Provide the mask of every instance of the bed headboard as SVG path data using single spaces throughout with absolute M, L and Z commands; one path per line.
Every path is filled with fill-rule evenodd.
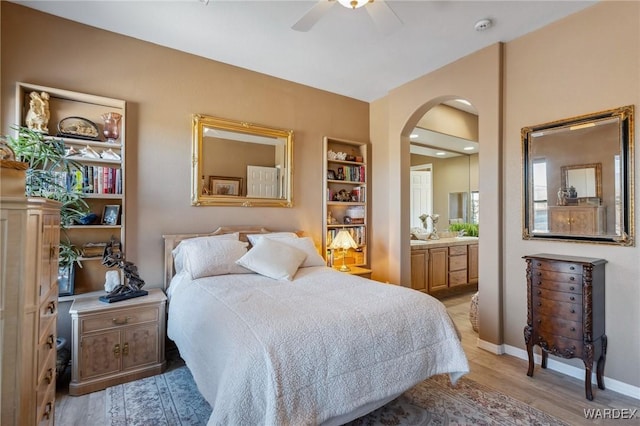
M 166 291 L 175 272 L 172 252 L 175 247 L 183 240 L 196 237 L 219 235 L 238 232 L 240 235 L 240 241 L 248 241 L 247 234 L 269 233 L 271 231 L 261 226 L 223 226 L 212 232 L 207 233 L 187 234 L 163 235 L 164 243 L 164 269 L 163 288 Z

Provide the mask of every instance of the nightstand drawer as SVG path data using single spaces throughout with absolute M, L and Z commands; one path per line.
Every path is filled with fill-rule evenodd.
M 538 269 L 555 272 L 571 273 L 575 273 L 582 274 L 582 266 L 576 263 L 566 262 L 547 261 L 547 260 L 534 259 L 532 263 L 533 268 Z
M 577 273 L 573 273 L 559 272 L 540 269 L 533 269 L 532 274 L 534 282 L 543 281 L 553 281 L 570 283 L 581 284 L 582 279 L 582 275 Z
M 571 280 L 567 281 L 555 281 L 547 279 L 544 280 L 537 277 L 534 277 L 532 284 L 535 289 L 541 288 L 553 291 L 568 292 L 578 294 L 582 294 L 582 283 Z
M 534 297 L 535 296 L 549 300 L 553 300 L 561 302 L 575 303 L 582 304 L 582 295 L 574 293 L 558 291 L 554 291 L 546 289 L 541 288 L 537 288 L 533 290 Z
M 158 321 L 159 317 L 159 307 L 155 306 L 150 306 L 134 309 L 122 310 L 96 315 L 89 316 L 80 319 L 80 329 L 81 333 L 85 333 L 118 327 L 143 323 L 147 322 Z
M 554 355 L 560 356 L 566 358 L 581 357 L 583 353 L 583 342 L 579 340 L 570 339 L 544 332 L 539 332 L 537 335 L 537 343 Z
M 566 319 L 571 321 L 580 322 L 582 321 L 582 308 L 581 304 L 575 303 L 570 303 L 562 302 L 541 298 L 537 296 L 533 296 L 533 301 L 532 299 L 534 313 L 533 317 L 534 323 L 538 318 L 549 317 L 557 317 Z
M 541 317 L 534 321 L 533 326 L 539 333 L 549 333 L 558 336 L 565 336 L 568 338 L 578 340 L 582 339 L 583 332 L 582 325 L 580 322 L 571 321 L 553 317 Z

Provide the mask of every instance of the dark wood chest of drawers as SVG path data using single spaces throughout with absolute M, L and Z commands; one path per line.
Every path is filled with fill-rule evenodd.
M 581 358 L 585 366 L 585 391 L 587 399 L 592 400 L 591 378 L 594 360 L 597 360 L 596 374 L 598 387 L 604 389 L 603 375 L 607 348 L 607 338 L 605 332 L 605 268 L 606 260 L 602 259 L 548 254 L 537 254 L 523 257 L 527 263 L 527 324 L 524 330 L 524 335 L 529 361 L 528 376 L 533 376 L 534 365 L 533 346 L 538 345 L 542 350 L 542 368 L 546 368 L 548 354 L 566 358 Z

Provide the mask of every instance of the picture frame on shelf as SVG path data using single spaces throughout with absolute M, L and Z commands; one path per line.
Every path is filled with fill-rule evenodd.
M 328 170 L 327 173 L 327 179 L 331 180 L 335 180 L 336 178 L 335 171 L 333 170 Z
M 120 209 L 120 205 L 105 205 L 103 211 L 101 225 L 116 225 L 118 224 Z
M 234 196 L 238 197 L 243 195 L 243 177 L 209 176 L 209 187 L 211 195 Z

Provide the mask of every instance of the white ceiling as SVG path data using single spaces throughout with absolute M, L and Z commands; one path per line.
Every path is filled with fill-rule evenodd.
M 319 0 L 259 1 L 229 0 L 209 0 L 208 4 L 197 0 L 159 1 L 63 1 L 41 0 L 13 2 L 61 17 L 157 44 L 368 102 L 381 98 L 395 88 L 482 48 L 500 41 L 506 42 L 594 4 L 596 0 L 584 1 L 527 1 L 523 0 L 501 1 L 385 1 L 403 23 L 398 30 L 386 35 L 377 29 L 365 7 L 354 10 L 346 9 L 336 2 L 307 33 L 290 29 Z M 483 18 L 492 19 L 494 26 L 483 32 L 474 31 L 474 23 Z

